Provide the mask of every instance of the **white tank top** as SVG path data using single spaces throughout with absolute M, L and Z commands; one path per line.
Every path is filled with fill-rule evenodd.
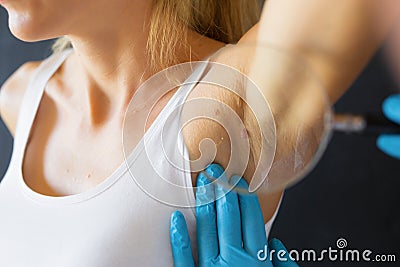
M 172 148 L 169 155 L 177 152 L 172 147 L 178 143 L 185 157 L 189 158 L 182 136 L 171 136 L 163 132 L 162 127 L 169 112 L 183 102 L 190 91 L 182 85 L 172 97 L 148 130 L 142 140 L 148 140 L 147 150 L 143 149 L 143 142 L 139 143 L 124 163 L 100 184 L 82 193 L 63 197 L 54 197 L 42 195 L 30 189 L 24 181 L 22 174 L 22 166 L 25 149 L 29 140 L 29 134 L 47 82 L 68 56 L 71 49 L 51 56 L 41 64 L 25 95 L 21 109 L 14 141 L 14 150 L 9 168 L 0 185 L 0 266 L 25 267 L 50 267 L 57 266 L 64 267 L 141 266 L 173 266 L 169 235 L 170 216 L 173 211 L 179 210 L 185 215 L 194 253 L 197 249 L 195 229 L 195 212 L 193 208 L 178 208 L 153 198 L 132 177 L 131 169 L 134 173 L 149 180 L 158 173 L 152 172 L 152 164 L 157 163 L 157 169 L 167 180 L 150 183 L 153 192 L 160 195 L 169 203 L 186 203 L 186 207 L 193 207 L 195 200 L 191 184 L 191 173 L 178 171 L 169 164 L 162 164 L 166 160 L 157 149 L 162 132 L 166 149 Z M 204 66 L 195 70 L 193 74 L 194 79 L 199 78 L 204 70 Z M 277 213 L 266 226 L 267 234 Z M 179 117 L 171 123 L 179 125 Z M 181 185 L 181 188 L 170 186 L 172 184 Z M 148 160 L 148 152 L 152 161 Z M 191 166 L 184 165 L 189 170 Z M 182 154 L 175 157 L 181 158 Z

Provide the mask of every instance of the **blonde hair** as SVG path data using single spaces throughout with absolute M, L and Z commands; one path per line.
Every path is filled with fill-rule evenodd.
M 150 58 L 149 66 L 153 69 L 158 70 L 179 63 L 175 52 L 177 45 L 186 45 L 188 30 L 191 29 L 207 37 L 226 43 L 236 43 L 259 19 L 261 11 L 261 5 L 260 0 L 153 0 L 154 4 L 149 27 L 150 28 L 147 46 L 147 52 Z M 57 39 L 53 46 L 53 51 L 57 52 L 71 47 L 71 42 L 65 37 Z

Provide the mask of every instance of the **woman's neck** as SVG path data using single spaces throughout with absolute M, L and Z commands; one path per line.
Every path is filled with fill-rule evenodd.
M 79 84 L 80 88 L 86 90 L 87 99 L 92 121 L 104 120 L 114 114 L 119 114 L 125 110 L 134 93 L 141 84 L 153 74 L 149 66 L 149 58 L 147 54 L 147 44 L 151 14 L 151 8 L 140 7 L 143 12 L 132 17 L 132 11 L 124 12 L 109 25 L 107 24 L 88 27 L 90 30 L 85 31 L 83 26 L 79 33 L 66 35 L 71 41 L 74 48 L 74 54 L 70 60 L 72 62 L 74 77 L 79 77 L 75 84 Z M 182 45 L 176 52 L 180 55 L 187 55 L 187 58 L 179 58 L 181 62 L 191 60 L 202 59 L 223 46 L 224 44 L 202 36 L 189 30 L 188 39 L 188 45 Z M 184 51 L 187 47 L 191 48 L 191 53 Z M 103 114 L 98 118 L 98 114 Z
M 100 25 L 94 28 L 99 30 L 92 30 L 68 36 L 72 43 L 77 62 L 80 66 L 86 80 L 85 88 L 103 91 L 105 95 L 110 97 L 114 95 L 120 96 L 137 88 L 143 78 L 147 78 L 151 73 L 147 73 L 148 65 L 146 53 L 147 40 L 148 36 L 148 23 L 150 19 L 150 11 L 142 13 L 140 16 L 130 16 L 124 19 L 122 13 L 120 19 L 112 22 L 112 26 Z

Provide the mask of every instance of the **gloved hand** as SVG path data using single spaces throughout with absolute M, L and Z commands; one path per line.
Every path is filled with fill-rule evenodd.
M 198 244 L 199 266 L 226 267 L 256 266 L 263 267 L 293 267 L 298 265 L 291 260 L 288 253 L 281 242 L 275 239 L 270 241 L 268 250 L 264 252 L 267 242 L 263 217 L 257 196 L 253 194 L 238 194 L 233 190 L 229 191 L 220 185 L 212 186 L 206 175 L 221 179 L 221 183 L 227 181 L 223 168 L 213 163 L 203 172 L 199 174 L 197 182 L 196 201 L 197 240 Z M 195 266 L 185 219 L 178 210 L 171 215 L 170 237 L 175 267 L 191 267 Z M 246 182 L 238 176 L 231 177 L 230 183 L 235 184 L 240 188 L 248 189 Z M 277 251 L 285 251 L 286 261 L 279 261 Z M 273 248 L 276 252 L 270 261 L 269 253 Z
M 383 135 L 378 138 L 377 142 L 377 146 L 384 152 L 389 155 L 395 158 L 400 159 L 400 135 Z M 382 108 L 385 115 L 388 119 L 396 123 L 400 124 L 400 94 L 396 94 L 398 95 L 393 95 L 387 98 L 383 103 Z

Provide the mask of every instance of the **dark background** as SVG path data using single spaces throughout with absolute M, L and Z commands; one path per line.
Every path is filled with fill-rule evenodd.
M 385 155 L 375 147 L 375 138 L 334 134 L 328 148 L 319 164 L 309 176 L 297 185 L 286 192 L 279 214 L 270 237 L 279 237 L 290 249 L 314 249 L 318 251 L 331 247 L 335 250 L 337 238 L 345 238 L 348 243 L 348 248 L 361 250 L 368 249 L 377 254 L 396 254 L 397 263 L 371 263 L 367 266 L 400 266 L 400 211 L 400 162 Z M 341 112 L 366 113 L 381 114 L 380 105 L 385 97 L 396 92 L 397 88 L 387 69 L 381 52 L 379 52 L 347 93 L 336 105 L 336 111 Z M 10 33 L 7 27 L 7 13 L 0 7 L 0 86 L 25 61 L 44 59 L 50 53 L 51 42 L 28 44 L 15 39 Z M 0 179 L 4 176 L 12 151 L 12 138 L 0 120 Z M 300 266 L 366 266 L 366 263 L 326 262 L 320 263 L 300 262 Z

